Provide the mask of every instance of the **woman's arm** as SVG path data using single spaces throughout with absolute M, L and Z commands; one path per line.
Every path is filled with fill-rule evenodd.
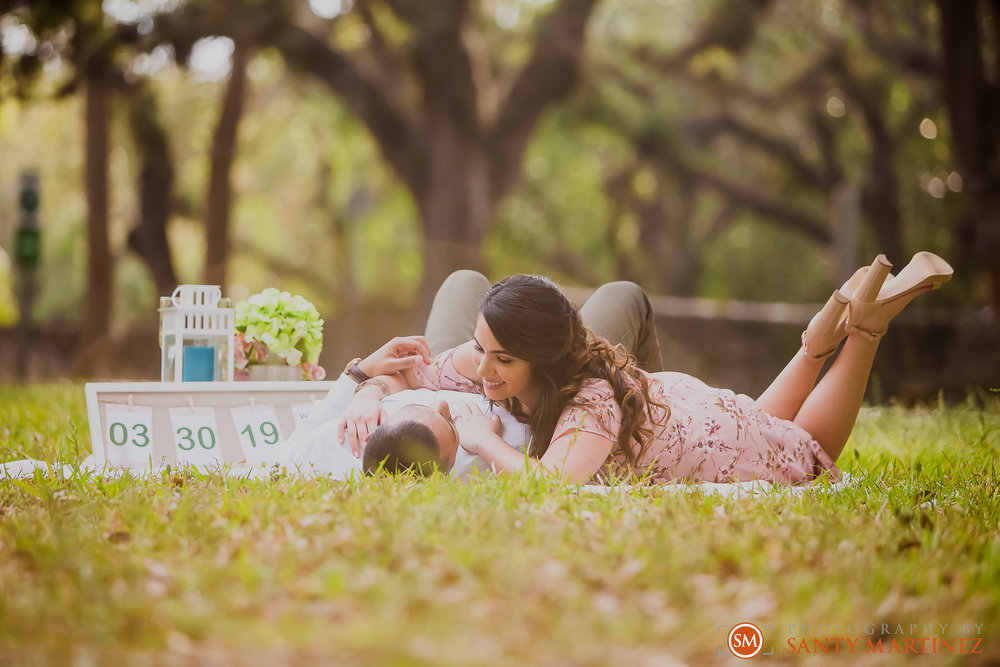
M 555 470 L 568 479 L 578 483 L 585 483 L 598 471 L 611 454 L 615 441 L 605 436 L 583 431 L 573 431 L 552 441 L 539 463 L 547 470 Z
M 477 366 L 475 358 L 475 340 L 470 340 L 456 348 L 452 359 L 452 363 L 456 371 L 464 377 L 477 385 L 481 385 L 482 380 L 477 371 Z
M 369 435 L 386 417 L 379 402 L 383 396 L 410 388 L 405 374 L 420 364 L 429 364 L 431 360 L 429 347 L 424 336 L 395 337 L 363 359 L 358 361 L 355 367 L 370 378 L 360 383 L 350 404 L 339 417 L 337 429 L 340 443 L 348 441 L 355 456 L 360 456 L 361 445 Z
M 407 336 L 393 338 L 364 359 L 357 362 L 357 367 L 366 375 L 370 377 L 381 376 L 390 376 L 403 371 L 407 371 L 422 362 L 426 364 L 431 363 L 430 349 L 424 336 Z
M 440 389 L 442 372 L 432 372 L 431 366 L 432 360 L 424 357 L 422 365 L 418 356 L 412 356 L 401 360 L 393 366 L 383 364 L 366 366 L 367 359 L 358 364 L 359 368 L 368 375 L 373 375 L 366 368 L 376 368 L 373 379 L 386 381 L 391 394 L 406 389 L 417 389 L 421 388 Z M 477 385 L 481 385 L 481 379 L 476 371 L 474 341 L 469 341 L 451 351 L 447 351 L 438 356 L 438 360 L 451 354 L 450 362 L 455 371 L 462 377 Z M 377 370 L 390 367 L 389 371 Z
M 482 457 L 489 467 L 495 471 L 518 472 L 529 467 L 555 473 L 571 482 L 585 483 L 599 470 L 610 454 L 615 443 L 610 438 L 586 431 L 572 430 L 554 439 L 540 460 L 526 456 L 506 443 L 499 435 L 499 420 L 495 415 L 488 417 L 476 406 L 468 404 L 454 420 L 458 430 L 461 447 Z
M 368 437 L 387 418 L 380 403 L 382 397 L 408 389 L 430 388 L 434 389 L 447 388 L 474 392 L 479 381 L 475 368 L 473 340 L 441 355 L 436 363 L 432 362 L 424 336 L 394 338 L 357 365 L 362 372 L 372 377 L 361 384 L 354 398 L 339 420 L 337 430 L 340 443 L 348 442 L 355 456 L 359 456 Z M 468 382 L 455 382 L 455 373 Z M 447 376 L 447 365 L 455 368 L 451 375 Z M 449 386 L 441 387 L 443 378 Z
M 575 483 L 585 483 L 598 471 L 608 457 L 614 444 L 610 439 L 590 433 L 580 432 L 552 442 L 544 455 L 539 459 L 528 457 L 506 443 L 497 435 L 490 439 L 482 439 L 472 446 L 472 451 L 482 457 L 490 467 L 496 471 L 516 472 L 528 468 L 541 469 Z M 469 450 L 463 438 L 462 446 Z M 463 429 L 459 428 L 460 437 Z
M 355 457 L 360 457 L 364 444 L 376 428 L 387 419 L 387 415 L 381 405 L 381 399 L 390 393 L 396 393 L 390 389 L 402 383 L 401 377 L 397 374 L 393 376 L 380 376 L 367 380 L 359 386 L 351 402 L 343 412 L 337 422 L 337 430 L 339 442 L 342 446 L 347 440 Z

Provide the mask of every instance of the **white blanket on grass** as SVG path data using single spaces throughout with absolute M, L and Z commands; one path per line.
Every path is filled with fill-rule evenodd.
M 664 491 L 693 493 L 697 492 L 725 497 L 740 498 L 758 497 L 775 493 L 788 493 L 799 495 L 809 491 L 822 492 L 840 491 L 850 485 L 853 479 L 849 473 L 843 473 L 841 481 L 835 483 L 800 486 L 789 486 L 761 480 L 727 483 L 675 483 L 658 485 Z M 39 471 L 44 475 L 53 474 L 67 479 L 76 475 L 87 476 L 121 477 L 127 469 L 105 466 L 96 462 L 92 456 L 88 456 L 77 465 L 57 464 L 31 459 L 21 460 L 0 464 L 0 480 L 32 478 Z M 224 473 L 233 476 L 257 479 L 269 478 L 280 467 L 276 466 L 252 466 L 245 464 L 228 464 L 208 471 Z M 616 485 L 610 486 L 589 484 L 570 486 L 583 492 L 600 495 L 629 494 L 646 487 L 627 485 Z M 150 467 L 143 469 L 128 469 L 130 475 L 141 478 L 161 475 L 166 467 Z

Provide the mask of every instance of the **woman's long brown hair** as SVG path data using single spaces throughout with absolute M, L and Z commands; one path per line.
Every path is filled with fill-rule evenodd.
M 634 359 L 621 345 L 613 346 L 584 327 L 578 310 L 553 283 L 544 277 L 522 274 L 509 277 L 495 284 L 484 297 L 480 310 L 494 337 L 509 353 L 530 363 L 534 379 L 540 388 L 538 404 L 527 415 L 517 398 L 504 400 L 504 407 L 519 420 L 528 424 L 533 434 L 529 454 L 538 458 L 547 451 L 560 415 L 567 407 L 578 406 L 587 407 L 576 398 L 584 379 L 597 378 L 609 381 L 622 414 L 621 425 L 612 455 L 633 469 L 653 436 L 654 407 L 662 409 L 666 415 L 668 407 L 650 397 L 647 376 L 638 368 Z

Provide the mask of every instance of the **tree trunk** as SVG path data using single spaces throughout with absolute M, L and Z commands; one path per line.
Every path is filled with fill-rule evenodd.
M 74 373 L 84 375 L 105 374 L 108 368 L 109 334 L 112 306 L 112 279 L 113 271 L 108 232 L 108 204 L 109 114 L 109 86 L 103 70 L 87 75 L 85 106 L 86 137 L 85 142 L 85 186 L 87 205 L 88 252 L 87 275 L 87 289 L 82 317 L 80 337 L 74 367 Z
M 885 254 L 893 264 L 900 268 L 908 262 L 909 258 L 904 256 L 901 228 L 901 214 L 899 206 L 899 196 L 898 177 L 892 169 L 880 163 L 887 162 L 887 158 L 873 156 L 869 172 L 869 180 L 863 194 L 863 204 L 869 222 L 874 232 L 877 244 L 877 251 Z M 874 151 L 880 151 L 885 149 L 876 147 Z
M 539 24 L 528 60 L 512 79 L 494 114 L 483 115 L 481 92 L 473 75 L 475 68 L 463 35 L 473 3 L 466 0 L 388 3 L 396 18 L 410 25 L 413 34 L 407 48 L 409 66 L 405 71 L 387 66 L 385 58 L 366 58 L 331 46 L 325 36 L 315 35 L 294 24 L 271 25 L 256 38 L 279 49 L 288 62 L 317 77 L 339 95 L 347 106 L 368 128 L 389 165 L 414 197 L 424 232 L 425 269 L 416 312 L 425 314 L 441 281 L 456 268 L 482 268 L 482 245 L 497 206 L 519 180 L 524 151 L 543 113 L 572 90 L 578 77 L 586 25 L 596 0 L 557 0 Z M 371 12 L 364 17 L 376 43 L 385 46 Z M 414 91 L 420 99 L 416 113 L 399 99 Z
M 174 173 L 173 164 L 169 154 L 166 132 L 157 119 L 156 102 L 151 92 L 140 86 L 129 98 L 130 110 L 130 124 L 135 142 L 142 155 L 143 161 L 138 183 L 140 214 L 136 225 L 131 231 L 128 238 L 128 246 L 142 257 L 150 269 L 159 295 L 170 295 L 178 283 L 172 262 L 166 230 L 172 211 L 172 188 Z
M 487 168 L 478 146 L 464 142 L 447 131 L 436 133 L 436 151 L 430 156 L 428 172 L 416 194 L 420 216 L 424 227 L 424 274 L 417 305 L 417 317 L 426 316 L 437 290 L 448 275 L 456 269 L 484 270 L 482 248 L 486 232 L 495 212 L 496 204 L 490 197 Z
M 885 125 L 887 102 L 888 94 L 879 87 L 854 96 L 855 100 L 861 102 L 871 144 L 871 154 L 868 165 L 868 179 L 863 196 L 863 204 L 876 237 L 879 252 L 884 252 L 891 261 L 898 266 L 903 266 L 909 258 L 903 256 L 898 177 L 894 162 L 896 147 Z
M 206 256 L 203 280 L 206 284 L 217 284 L 225 288 L 230 245 L 229 232 L 232 192 L 230 176 L 235 156 L 239 123 L 244 107 L 247 54 L 238 44 L 233 52 L 231 73 L 224 95 L 219 119 L 213 138 L 211 150 L 211 169 L 205 214 L 206 236 Z
M 952 134 L 952 146 L 963 180 L 963 195 L 970 213 L 975 220 L 973 246 L 983 271 L 987 303 L 996 312 L 1000 312 L 1000 193 L 1000 84 L 987 79 L 986 72 L 1000 66 L 1000 44 L 993 44 L 995 63 L 989 69 L 983 64 L 982 31 L 978 0 L 938 0 L 943 60 L 942 77 Z M 995 11 L 1000 8 L 1000 2 L 993 0 L 989 3 L 994 9 L 993 26 L 997 23 Z M 993 39 L 1000 42 L 999 31 L 994 27 Z
M 970 201 L 970 208 L 976 224 L 975 232 L 977 257 L 982 265 L 986 302 L 992 309 L 994 313 L 1000 314 L 1000 176 L 994 176 L 988 181 L 990 186 L 979 188 L 967 193 Z

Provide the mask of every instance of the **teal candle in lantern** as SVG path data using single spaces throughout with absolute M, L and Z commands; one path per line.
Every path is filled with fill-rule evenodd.
M 214 348 L 199 346 L 184 346 L 183 351 L 183 364 L 182 381 L 214 381 Z

